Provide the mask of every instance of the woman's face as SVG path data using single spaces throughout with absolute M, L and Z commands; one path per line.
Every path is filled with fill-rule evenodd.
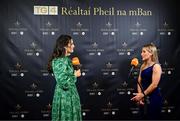
M 151 59 L 152 54 L 146 49 L 148 48 L 142 48 L 142 52 L 141 53 L 142 59 L 143 61 L 147 61 L 147 60 Z
M 74 48 L 75 46 L 72 39 L 71 39 L 66 48 L 67 53 L 69 54 L 74 52 Z

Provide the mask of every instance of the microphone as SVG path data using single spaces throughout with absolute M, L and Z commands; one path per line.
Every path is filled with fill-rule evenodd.
M 81 65 L 78 57 L 73 57 L 72 59 L 72 63 L 74 70 L 79 70 L 81 67 Z
M 131 74 L 134 68 L 138 66 L 139 63 L 137 58 L 133 58 L 131 61 L 131 66 L 132 66 L 129 73 L 128 77 L 130 77 Z
M 133 58 L 131 61 L 131 66 L 137 67 L 139 63 L 137 58 Z

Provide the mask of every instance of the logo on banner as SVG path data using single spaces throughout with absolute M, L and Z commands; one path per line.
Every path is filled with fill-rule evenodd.
M 165 115 L 170 114 L 174 111 L 175 107 L 175 106 L 169 104 L 167 99 L 164 99 L 163 101 L 163 105 L 161 111 L 161 113 L 165 114 L 167 114 Z
M 161 66 L 162 66 L 162 74 L 166 75 L 167 77 L 169 75 L 170 76 L 174 73 L 175 67 L 169 65 L 169 62 L 165 60 L 165 62 L 163 62 Z
M 138 35 L 143 36 L 147 31 L 147 29 L 142 27 L 142 24 L 141 23 L 137 21 L 133 26 L 134 27 L 131 27 L 129 31 L 130 31 L 132 36 L 140 36 Z
M 89 108 L 87 108 L 89 107 L 83 104 L 81 104 L 82 110 L 82 116 L 84 117 L 90 113 L 91 111 L 91 109 Z
M 24 28 L 22 23 L 21 25 L 21 22 L 18 20 L 16 20 L 16 21 L 12 23 L 11 27 L 8 28 L 8 30 L 11 36 L 12 35 L 13 36 L 14 35 L 19 36 L 17 35 L 23 36 L 28 29 L 25 27 Z
M 38 46 L 34 40 L 33 42 L 31 42 L 29 46 L 31 46 L 26 48 L 25 47 L 24 52 L 25 52 L 27 56 L 40 56 L 40 55 L 43 51 L 43 49 L 39 47 Z
M 103 115 L 108 115 L 108 116 L 112 115 L 116 115 L 117 113 L 118 111 L 119 113 L 119 108 L 116 107 L 116 105 L 115 107 L 111 101 L 108 101 L 107 104 L 104 105 L 102 109 L 101 107 L 101 113 L 102 111 Z
M 128 40 L 123 40 L 123 42 L 119 45 L 121 46 L 117 47 L 116 52 L 117 50 L 117 54 L 120 56 L 130 56 L 134 51 L 134 49 L 129 47 L 128 48 L 128 43 L 126 41 Z
M 52 105 L 50 103 L 44 106 L 43 107 L 41 110 L 42 117 L 47 118 L 49 118 L 51 113 Z
M 71 28 L 72 34 L 75 35 L 85 36 L 89 30 L 88 28 L 83 27 L 83 25 L 79 20 L 76 24 L 75 22 L 75 27 Z
M 174 29 L 170 27 L 168 23 L 165 21 L 160 29 L 159 27 L 157 31 L 159 32 L 159 35 L 164 36 L 169 35 L 167 36 L 171 36 L 174 31 Z
M 58 6 L 34 6 L 34 15 L 58 15 Z
M 44 94 L 44 90 L 40 89 L 39 88 L 38 84 L 37 83 L 33 83 L 27 86 L 30 86 L 26 88 L 28 89 L 24 90 L 24 91 L 27 97 L 34 97 L 39 98 L 40 97 L 43 92 Z
M 28 70 L 24 69 L 22 64 L 19 63 L 21 62 L 17 62 L 12 68 L 13 69 L 9 69 L 9 72 L 12 77 L 23 77 L 26 75 L 24 74 L 28 72 Z
M 89 56 L 93 56 L 98 55 L 96 56 L 101 56 L 105 50 L 103 49 L 105 48 L 100 48 L 98 43 L 96 42 L 94 42 L 90 44 L 90 48 L 87 48 L 86 51 L 87 51 Z
M 100 32 L 101 31 L 103 36 L 110 35 L 115 36 L 113 35 L 117 35 L 116 34 L 119 30 L 117 28 L 113 28 L 112 25 L 112 23 L 108 21 L 105 25 L 105 27 L 103 28 L 101 28 Z
M 98 82 L 95 81 L 91 86 L 92 87 L 87 88 L 87 90 L 86 90 L 90 97 L 91 96 L 100 96 L 104 94 L 104 88 L 101 88 L 98 83 Z
M 113 66 L 113 65 L 110 61 L 105 64 L 106 65 L 104 69 L 103 67 L 101 70 L 103 76 L 104 75 L 105 77 L 105 75 L 109 76 L 111 76 L 109 75 L 114 76 L 118 73 L 119 69 L 114 67 Z
M 56 23 L 54 23 L 48 20 L 48 21 L 42 24 L 45 25 L 41 27 L 40 30 L 41 31 L 43 36 L 47 36 L 52 35 L 52 36 L 56 35 L 56 34 L 59 30 L 59 29 L 56 25 L 55 27 Z
M 10 117 L 13 119 L 25 119 L 26 117 L 27 115 L 28 117 L 29 111 L 27 110 L 22 109 L 25 107 L 21 106 L 23 105 L 17 104 L 13 107 L 15 109 L 13 111 L 9 111 Z

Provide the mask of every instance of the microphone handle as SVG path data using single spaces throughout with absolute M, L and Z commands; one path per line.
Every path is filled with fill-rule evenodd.
M 132 72 L 134 68 L 134 66 L 132 66 L 128 75 L 128 77 L 130 77 Z
M 79 65 L 73 65 L 74 70 L 79 70 L 81 66 Z

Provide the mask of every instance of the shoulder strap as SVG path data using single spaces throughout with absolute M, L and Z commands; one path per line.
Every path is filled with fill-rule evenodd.
M 158 63 L 155 63 L 151 66 L 153 66 Z

